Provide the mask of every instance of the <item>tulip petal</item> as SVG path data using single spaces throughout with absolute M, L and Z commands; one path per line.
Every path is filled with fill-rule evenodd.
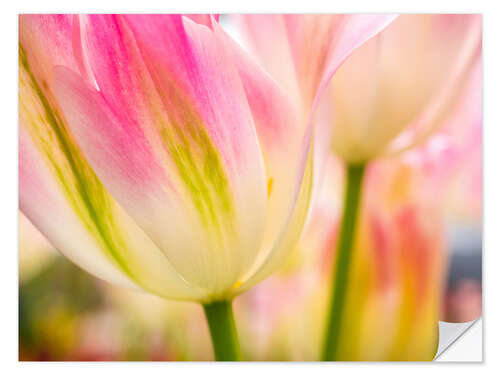
M 432 24 L 432 41 L 428 42 L 431 58 L 435 57 L 433 62 L 426 61 L 426 65 L 433 64 L 424 71 L 433 75 L 427 79 L 436 84 L 438 88 L 430 87 L 428 92 L 423 92 L 429 103 L 424 111 L 408 125 L 404 132 L 397 137 L 388 147 L 387 154 L 397 154 L 423 143 L 444 121 L 447 116 L 451 116 L 450 112 L 457 108 L 456 104 L 462 96 L 466 95 L 467 76 L 471 74 L 474 68 L 481 59 L 481 45 L 482 19 L 480 15 L 442 15 L 438 17 L 435 16 Z
M 361 45 L 376 35 L 394 21 L 399 16 L 391 14 L 384 15 L 348 15 L 341 21 L 330 20 L 329 30 L 332 29 L 331 23 L 339 25 L 340 30 L 337 31 L 335 37 L 330 42 L 325 53 L 326 56 L 324 64 L 324 69 L 317 71 L 316 75 L 318 84 L 313 86 L 315 90 L 315 106 L 323 91 L 330 82 L 332 77 L 347 58 Z M 302 39 L 303 45 L 307 45 L 307 37 Z M 308 21 L 313 24 L 315 20 Z M 329 37 L 326 32 L 325 37 Z
M 286 222 L 269 252 L 265 253 L 265 257 L 260 258 L 261 262 L 257 262 L 255 267 L 248 273 L 247 277 L 240 287 L 235 291 L 235 295 L 247 290 L 266 278 L 283 264 L 289 255 L 295 248 L 303 231 L 309 212 L 313 187 L 313 172 L 314 168 L 313 159 L 314 149 L 307 147 L 310 151 L 307 155 L 306 164 L 299 166 L 298 170 L 303 171 L 303 175 L 298 178 L 297 188 L 291 211 L 287 211 L 288 215 Z
M 72 72 L 62 68 L 56 69 L 56 90 L 72 129 L 91 165 L 105 185 L 159 247 L 175 267 L 189 283 L 204 289 L 212 298 L 221 297 L 253 262 L 260 247 L 266 212 L 266 183 L 264 166 L 250 111 L 236 70 L 230 65 L 225 52 L 211 29 L 180 16 L 90 16 L 83 23 L 82 38 L 91 73 L 95 80 L 98 91 Z
M 71 15 L 19 15 L 19 46 L 21 58 L 29 61 L 30 69 L 35 76 L 39 78 L 41 86 L 45 87 L 50 84 L 52 73 L 52 69 L 55 64 L 64 65 L 74 69 L 77 65 L 72 52 L 72 36 L 73 32 Z M 51 50 L 51 54 L 46 52 Z
M 291 49 L 295 64 L 297 79 L 301 88 L 303 106 L 302 123 L 307 125 L 303 134 L 298 171 L 302 174 L 298 178 L 295 192 L 296 202 L 289 214 L 287 224 L 283 229 L 278 240 L 266 259 L 241 288 L 245 290 L 265 278 L 281 264 L 285 255 L 296 243 L 301 235 L 303 226 L 307 219 L 311 202 L 312 189 L 318 189 L 321 181 L 320 176 L 323 168 L 331 129 L 328 123 L 320 121 L 316 121 L 315 112 L 322 94 L 332 76 L 353 49 L 375 34 L 393 20 L 395 16 L 357 16 L 336 18 L 335 16 L 326 17 L 319 20 L 315 17 L 289 15 L 284 17 Z M 322 36 L 323 44 L 327 43 L 327 47 L 321 45 L 311 48 L 312 57 L 307 58 L 306 48 L 308 39 L 302 35 L 318 35 Z M 314 141 L 314 147 L 310 147 L 313 133 L 318 136 Z M 332 35 L 333 31 L 339 34 Z M 314 130 L 313 125 L 317 126 Z
M 221 41 L 232 54 L 232 61 L 238 69 L 256 127 L 266 167 L 268 194 L 266 229 L 261 252 L 247 278 L 262 268 L 265 263 L 265 269 L 260 270 L 258 277 L 253 278 L 252 285 L 273 271 L 286 259 L 286 255 L 293 249 L 293 242 L 300 234 L 308 211 L 312 170 L 304 163 L 310 149 L 310 133 L 304 133 L 306 121 L 300 108 L 273 79 L 260 68 L 218 25 L 214 25 L 214 30 Z M 246 282 L 242 281 L 242 288 L 247 288 Z
M 293 91 L 300 90 L 300 96 L 306 108 L 310 107 L 318 93 L 324 89 L 333 74 L 349 54 L 358 46 L 384 28 L 396 17 L 392 15 L 247 15 L 237 16 L 237 21 L 241 27 L 245 38 L 249 43 L 252 50 L 257 55 L 264 66 L 291 95 L 298 95 Z
M 205 25 L 206 26 L 210 28 L 212 27 L 212 16 L 217 22 L 219 18 L 219 15 L 203 14 L 185 14 L 183 16 L 188 18 L 199 24 Z
M 21 126 L 19 147 L 20 157 L 19 161 L 20 189 L 20 209 L 62 254 L 93 275 L 114 284 L 140 290 L 146 290 L 154 294 L 168 298 L 193 300 L 204 298 L 203 294 L 188 286 L 178 275 L 159 250 L 151 241 L 109 196 L 104 198 L 104 205 L 94 218 L 87 217 L 92 210 L 91 206 L 87 208 L 81 207 L 77 212 L 74 205 L 83 206 L 77 191 L 70 193 L 66 190 L 73 182 L 70 175 L 58 176 L 53 169 L 62 165 L 50 165 L 55 160 L 47 160 L 47 156 L 35 145 L 25 129 Z M 52 147 L 50 151 L 52 155 L 58 152 Z
M 242 37 L 252 53 L 257 57 L 264 68 L 289 95 L 294 100 L 299 101 L 301 96 L 296 74 L 293 56 L 288 37 L 284 16 L 277 14 L 262 15 L 252 14 L 231 15 L 233 20 L 242 32 Z
M 156 246 L 124 212 L 104 188 L 91 169 L 69 131 L 66 122 L 52 91 L 50 66 L 60 63 L 76 66 L 66 53 L 71 44 L 71 18 L 65 18 L 63 23 L 58 16 L 22 16 L 20 20 L 19 97 L 19 145 L 20 207 L 22 211 L 59 251 L 92 274 L 115 283 L 149 291 L 155 294 L 172 298 L 195 299 L 201 296 L 197 290 L 189 287 L 179 276 Z M 51 45 L 50 55 L 39 48 L 41 40 Z
M 480 26 L 474 16 L 466 15 L 402 15 L 380 33 L 355 50 L 335 74 L 324 98 L 333 109 L 331 120 L 333 124 L 343 124 L 334 127 L 333 148 L 347 161 L 353 163 L 369 160 L 382 154 L 400 152 L 421 142 L 440 124 L 447 109 L 462 91 L 461 87 L 465 81 L 463 77 L 469 69 L 480 46 Z

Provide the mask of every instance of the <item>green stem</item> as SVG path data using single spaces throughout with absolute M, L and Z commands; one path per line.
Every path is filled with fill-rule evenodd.
M 203 305 L 206 317 L 209 327 L 215 354 L 216 361 L 237 361 L 241 358 L 239 345 L 232 307 L 232 301 L 218 301 Z
M 324 340 L 322 356 L 322 361 L 328 361 L 337 360 L 341 325 L 346 295 L 350 265 L 355 237 L 356 225 L 361 198 L 361 191 L 365 165 L 347 165 L 346 189 L 345 192 L 343 214 L 337 248 L 336 256 L 332 268 L 332 273 L 330 301 L 327 325 Z

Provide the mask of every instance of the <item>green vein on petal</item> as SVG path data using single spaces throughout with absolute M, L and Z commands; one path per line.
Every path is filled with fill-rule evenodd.
M 212 141 L 201 118 L 185 93 L 169 80 L 168 94 L 155 85 L 154 90 L 159 94 L 160 102 L 156 101 L 148 95 L 150 101 L 149 105 L 158 131 L 161 137 L 163 144 L 175 167 L 182 183 L 188 193 L 188 198 L 194 206 L 204 227 L 209 235 L 215 234 L 214 240 L 223 246 L 225 235 L 234 235 L 234 200 L 227 175 L 219 151 Z
M 46 88 L 47 83 L 42 81 L 40 85 L 31 69 L 26 52 L 20 44 L 19 51 L 20 70 L 19 75 L 20 82 L 19 93 L 20 112 L 27 117 L 26 125 L 36 145 L 45 156 L 63 189 L 67 200 L 88 231 L 97 239 L 101 247 L 110 258 L 114 260 L 125 274 L 137 281 L 128 265 L 120 252 L 125 246 L 121 237 L 119 236 L 113 216 L 112 203 L 102 184 L 88 164 L 68 132 L 63 119 L 57 110 L 50 102 L 42 87 Z M 36 106 L 36 110 L 30 109 L 29 100 L 23 96 L 31 96 Z
M 188 191 L 191 199 L 199 214 L 202 222 L 206 229 L 211 229 L 215 230 L 220 240 L 223 235 L 223 227 L 232 228 L 233 207 L 229 184 L 217 149 L 215 148 L 201 122 L 194 122 L 192 118 L 186 117 L 182 127 L 171 122 L 169 127 L 162 128 L 161 134 L 165 145 L 175 165 L 180 177 Z

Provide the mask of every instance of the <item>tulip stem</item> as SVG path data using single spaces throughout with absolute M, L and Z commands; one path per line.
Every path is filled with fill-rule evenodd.
M 322 357 L 322 361 L 331 361 L 338 360 L 338 349 L 342 322 L 342 318 L 346 296 L 350 265 L 353 251 L 358 213 L 361 199 L 361 191 L 365 165 L 347 165 L 346 185 L 344 201 L 343 215 L 338 239 L 336 256 L 333 261 L 332 270 L 330 302 L 326 329 L 324 339 Z
M 210 331 L 216 359 L 218 361 L 238 361 L 241 357 L 235 322 L 232 307 L 232 301 L 218 301 L 203 305 Z

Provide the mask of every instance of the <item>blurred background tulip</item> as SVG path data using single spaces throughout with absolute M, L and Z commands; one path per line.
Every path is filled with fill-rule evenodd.
M 437 325 L 442 289 L 445 275 L 444 258 L 445 247 L 443 225 L 438 207 L 431 202 L 423 203 L 415 193 L 420 186 L 419 170 L 400 162 L 377 162 L 366 171 L 365 191 L 352 253 L 352 263 L 346 286 L 347 290 L 336 358 L 338 360 L 432 360 L 437 346 Z M 311 251 L 315 248 L 323 249 L 317 261 L 323 276 L 318 286 L 314 304 L 318 307 L 318 320 L 325 321 L 330 267 L 326 266 L 331 264 L 336 254 L 333 250 L 337 241 L 340 221 L 340 202 L 332 203 L 332 194 L 339 190 L 337 186 L 342 179 L 342 167 L 333 158 L 323 189 L 324 198 L 320 199 L 309 229 L 301 243 L 305 251 Z
M 333 128 L 332 145 L 333 151 L 349 164 L 365 163 L 381 155 L 394 154 L 421 144 L 439 128 L 454 109 L 464 92 L 464 86 L 474 66 L 481 54 L 481 15 L 400 15 L 388 27 L 365 43 L 349 56 L 334 76 L 324 94 L 320 116 L 326 117 Z
M 353 251 L 352 269 L 347 284 L 347 298 L 341 327 L 338 360 L 432 360 L 437 348 L 438 320 L 461 322 L 477 319 L 481 313 L 481 208 L 482 204 L 481 183 L 482 160 L 481 156 L 482 118 L 482 65 L 479 59 L 471 68 L 470 74 L 465 78 L 463 93 L 433 135 L 419 147 L 403 153 L 398 157 L 381 159 L 370 164 L 365 176 L 363 201 Z M 342 206 L 340 198 L 342 192 L 343 166 L 340 160 L 332 154 L 325 176 L 325 180 L 308 229 L 299 246 L 305 251 L 323 248 L 322 255 L 317 261 L 324 273 L 316 298 L 319 314 L 325 309 L 328 269 L 324 265 L 334 258 Z M 323 322 L 327 316 L 318 315 Z

